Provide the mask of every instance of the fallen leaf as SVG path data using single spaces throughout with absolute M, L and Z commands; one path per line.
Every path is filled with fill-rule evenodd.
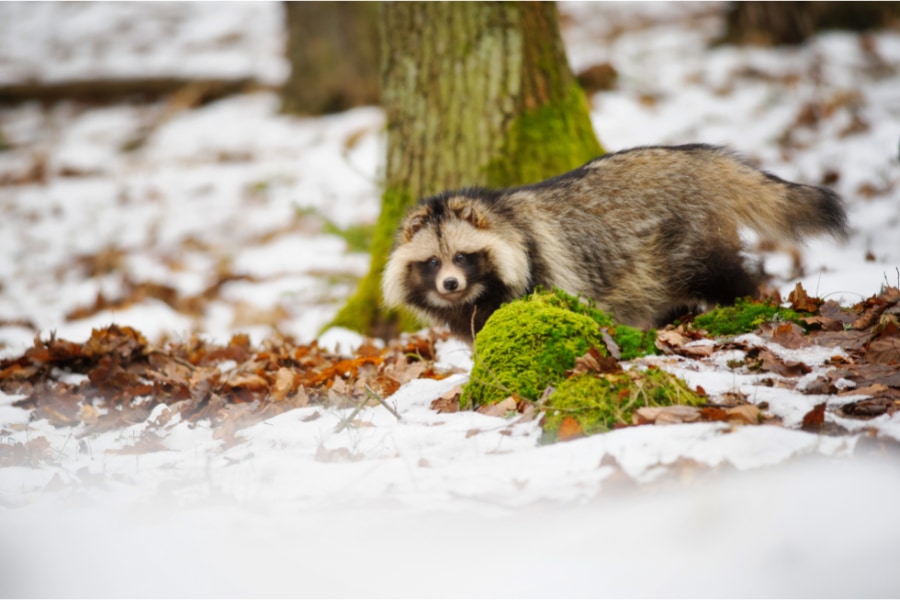
M 700 408 L 700 416 L 703 421 L 724 422 L 728 420 L 728 413 L 724 408 L 711 406 Z
M 294 389 L 296 381 L 294 370 L 286 367 L 280 367 L 276 373 L 275 378 L 271 388 L 269 396 L 273 401 L 278 402 L 283 401 L 287 396 Z
M 728 422 L 737 422 L 750 425 L 755 425 L 760 423 L 760 409 L 755 405 L 751 404 L 747 404 L 729 408 L 725 410 Z
M 890 408 L 895 405 L 895 401 L 880 398 L 861 401 L 842 406 L 840 410 L 840 414 L 847 417 L 863 419 L 869 419 L 877 417 L 887 413 Z
M 839 320 L 832 318 L 821 316 L 810 316 L 802 319 L 805 324 L 812 328 L 818 327 L 820 330 L 827 331 L 843 331 L 843 323 Z
M 759 328 L 761 336 L 774 342 L 785 348 L 796 349 L 808 346 L 812 343 L 809 338 L 800 326 L 792 322 L 784 323 L 764 323 Z
M 900 337 L 893 336 L 874 340 L 869 345 L 865 356 L 866 360 L 874 363 L 889 364 L 895 364 L 900 362 Z
M 571 370 L 566 372 L 566 376 L 570 376 L 588 373 L 616 373 L 622 371 L 621 365 L 616 359 L 611 356 L 604 356 L 595 348 L 591 348 L 586 354 L 575 359 L 575 366 Z
M 706 343 L 690 344 L 698 339 L 704 339 L 696 337 L 689 337 L 679 330 L 674 329 L 670 330 L 664 330 L 657 332 L 657 339 L 656 344 L 657 348 L 667 354 L 676 354 L 690 358 L 703 358 L 711 356 L 715 348 L 712 344 Z
M 430 408 L 440 413 L 453 413 L 459 411 L 459 399 L 462 391 L 462 387 L 458 385 L 452 388 L 442 396 L 432 401 Z
M 853 352 L 862 349 L 867 345 L 874 335 L 871 330 L 855 331 L 857 330 L 845 330 L 841 331 L 825 331 L 813 332 L 812 337 L 814 342 L 818 345 L 826 347 L 839 347 L 849 352 Z
M 582 428 L 576 419 L 570 416 L 564 416 L 561 422 L 557 434 L 557 441 L 563 442 L 584 437 L 585 434 Z
M 802 285 L 798 282 L 788 296 L 788 300 L 791 304 L 792 310 L 814 313 L 818 311 L 819 307 L 823 304 L 823 300 L 815 297 L 809 297 Z
M 617 360 L 621 359 L 621 352 L 619 347 L 610 333 L 607 328 L 604 327 L 600 329 L 601 336 L 608 351 L 611 358 Z
M 510 412 L 515 412 L 517 407 L 517 400 L 511 396 L 497 403 L 484 405 L 478 408 L 476 412 L 489 416 L 500 417 L 504 417 Z
M 699 408 L 691 406 L 681 405 L 672 405 L 674 406 L 651 407 L 642 407 L 636 410 L 632 415 L 632 422 L 637 425 L 654 424 L 673 424 L 694 422 L 701 419 L 701 412 Z
M 821 306 L 819 310 L 819 315 L 823 317 L 835 320 L 840 322 L 843 324 L 850 324 L 855 320 L 856 316 L 851 310 L 841 306 L 840 304 L 833 300 L 826 300 Z
M 800 361 L 785 361 L 771 351 L 765 348 L 760 348 L 757 357 L 760 362 L 760 369 L 786 377 L 796 377 L 811 372 L 812 368 Z
M 803 417 L 801 428 L 806 431 L 817 432 L 821 430 L 825 421 L 825 415 L 826 403 L 822 403 L 818 404 Z

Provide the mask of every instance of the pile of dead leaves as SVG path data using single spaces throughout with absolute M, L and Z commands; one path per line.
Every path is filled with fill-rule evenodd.
M 851 307 L 843 307 L 833 300 L 826 301 L 812 297 L 798 284 L 788 299 L 792 309 L 808 315 L 802 319 L 803 326 L 790 322 L 764 324 L 755 332 L 763 339 L 789 349 L 803 349 L 815 345 L 842 350 L 825 363 L 834 368 L 798 389 L 798 379 L 812 371 L 810 366 L 801 361 L 785 360 L 763 345 L 729 339 L 703 344 L 690 343 L 709 338 L 704 332 L 693 329 L 689 324 L 664 330 L 659 333 L 657 345 L 665 353 L 683 356 L 701 361 L 720 350 L 739 350 L 743 352 L 743 360 L 732 368 L 744 368 L 751 372 L 770 373 L 777 377 L 764 381 L 767 385 L 787 387 L 806 394 L 846 396 L 869 396 L 865 399 L 847 403 L 834 410 L 839 416 L 866 419 L 897 412 L 900 408 L 900 289 L 888 286 L 881 293 Z M 716 420 L 728 420 L 736 408 L 747 404 L 743 398 L 721 398 L 726 404 L 715 407 L 725 409 L 723 414 L 704 409 L 697 415 L 690 415 L 695 420 L 707 420 L 711 416 Z M 823 402 L 809 412 L 803 420 L 803 429 L 827 432 L 836 428 L 827 426 L 824 419 L 826 406 Z
M 396 391 L 402 384 L 419 377 L 442 379 L 450 373 L 434 369 L 435 345 L 441 335 L 407 337 L 382 347 L 365 342 L 351 358 L 326 352 L 316 344 L 297 344 L 288 339 L 270 339 L 255 349 L 246 335 L 235 335 L 227 345 L 214 345 L 194 337 L 183 343 L 171 343 L 162 349 L 151 346 L 137 330 L 116 325 L 95 331 L 83 345 L 55 338 L 35 340 L 34 345 L 18 358 L 0 361 L 0 391 L 23 396 L 14 405 L 33 410 L 36 418 L 45 418 L 55 426 L 85 425 L 86 431 L 102 431 L 145 421 L 156 405 L 164 404 L 190 422 L 208 418 L 215 426 L 240 414 L 242 427 L 290 409 L 314 404 L 340 407 L 378 403 Z
M 214 344 L 195 338 L 154 348 L 136 329 L 113 326 L 94 331 L 90 339 L 81 344 L 54 338 L 39 340 L 20 357 L 0 361 L 0 391 L 21 396 L 15 403 L 56 426 L 84 425 L 85 434 L 143 422 L 160 403 L 191 423 L 207 418 L 213 426 L 224 424 L 233 431 L 293 408 L 306 406 L 359 407 L 380 403 L 407 382 L 417 378 L 443 378 L 451 373 L 435 369 L 435 343 L 447 335 L 437 332 L 395 340 L 383 348 L 367 341 L 350 357 L 329 353 L 315 344 L 298 344 L 286 338 L 269 339 L 254 348 L 246 335 L 235 335 L 226 346 Z M 830 359 L 827 373 L 797 389 L 798 379 L 813 370 L 803 362 L 784 360 L 765 346 L 731 338 L 715 340 L 687 324 L 661 330 L 656 344 L 663 353 L 703 361 L 719 350 L 741 350 L 743 359 L 732 367 L 774 375 L 768 385 L 788 387 L 807 394 L 868 396 L 833 409 L 844 417 L 867 419 L 900 411 L 900 290 L 892 287 L 850 308 L 809 296 L 799 285 L 789 298 L 792 308 L 807 315 L 802 326 L 792 322 L 765 324 L 757 332 L 763 339 L 787 348 L 800 349 L 814 345 L 843 349 Z M 752 405 L 738 394 L 725 395 L 702 407 L 681 406 L 639 409 L 634 416 L 634 425 L 700 421 L 725 421 L 746 424 L 777 422 L 765 414 L 765 406 Z M 821 404 L 808 414 L 802 426 L 813 431 L 830 432 L 824 419 L 826 404 Z M 436 400 L 432 407 L 440 411 L 458 411 L 458 392 Z M 503 409 L 520 412 L 524 402 Z M 560 438 L 579 437 L 577 430 Z

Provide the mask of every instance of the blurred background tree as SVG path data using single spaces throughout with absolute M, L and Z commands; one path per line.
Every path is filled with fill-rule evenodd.
M 415 325 L 410 316 L 382 310 L 381 277 L 399 222 L 417 199 L 448 189 L 477 185 L 501 187 L 531 183 L 571 170 L 603 152 L 591 125 L 587 102 L 569 67 L 560 33 L 556 5 L 551 2 L 477 2 L 469 3 L 385 2 L 380 5 L 382 107 L 386 113 L 387 151 L 382 208 L 373 236 L 370 271 L 331 324 L 386 338 Z
M 357 106 L 379 104 L 379 51 L 378 24 L 379 2 L 284 2 L 287 37 L 286 55 L 291 65 L 291 72 L 282 89 L 282 111 L 291 114 L 308 114 L 315 115 L 342 111 Z
M 830 29 L 846 29 L 858 31 L 888 26 L 900 16 L 900 2 L 844 1 L 831 2 L 819 1 L 788 1 L 782 2 L 760 1 L 730 2 L 726 14 L 726 33 L 721 41 L 726 43 L 768 45 L 783 45 L 800 44 L 818 31 Z

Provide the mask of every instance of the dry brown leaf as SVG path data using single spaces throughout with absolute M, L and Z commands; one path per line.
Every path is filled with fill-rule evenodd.
M 308 393 L 305 388 L 301 386 L 294 395 L 290 396 L 288 399 L 292 406 L 296 408 L 308 406 L 310 401 L 310 397 Z
M 703 421 L 724 422 L 728 420 L 728 414 L 726 410 L 720 407 L 714 406 L 710 406 L 708 407 L 704 407 L 700 409 L 700 416 Z
M 245 388 L 254 391 L 260 391 L 268 388 L 268 382 L 262 376 L 255 374 L 251 374 L 235 373 L 228 379 L 227 384 L 233 388 Z
M 428 364 L 423 361 L 418 361 L 410 362 L 403 356 L 386 364 L 384 369 L 384 373 L 392 378 L 402 385 L 408 382 L 418 378 L 428 369 Z
M 515 412 L 517 407 L 517 401 L 514 397 L 510 396 L 499 402 L 494 404 L 483 405 L 477 409 L 477 412 L 488 416 L 503 417 L 510 412 Z
M 668 354 L 676 353 L 681 348 L 690 340 L 680 332 L 671 328 L 671 330 L 666 330 L 658 331 L 656 343 L 657 348 Z
M 791 304 L 792 310 L 814 313 L 818 311 L 819 307 L 823 304 L 823 300 L 818 298 L 809 296 L 803 286 L 798 282 L 788 296 L 788 300 Z
M 854 395 L 877 396 L 882 394 L 890 389 L 889 387 L 883 384 L 874 384 L 863 387 L 845 390 L 843 393 L 847 395 Z
M 462 392 L 462 387 L 458 385 L 452 388 L 446 393 L 439 398 L 434 400 L 430 406 L 432 410 L 435 410 L 440 413 L 451 413 L 458 412 L 460 407 L 459 402 L 460 396 Z
M 776 324 L 770 333 L 772 341 L 785 348 L 794 349 L 809 346 L 811 343 L 808 337 L 800 326 L 792 322 Z M 765 332 L 766 326 L 771 326 L 774 324 L 764 324 L 762 328 Z
M 760 423 L 760 418 L 761 412 L 758 406 L 750 404 L 727 408 L 725 411 L 728 422 L 736 422 L 751 425 L 756 425 Z
M 351 388 L 346 381 L 342 378 L 339 377 L 331 381 L 330 392 L 336 395 L 341 396 L 349 396 L 351 392 Z
M 764 348 L 760 348 L 758 354 L 758 359 L 763 370 L 778 374 L 784 377 L 796 377 L 811 372 L 811 368 L 803 362 L 797 361 L 785 361 L 769 350 Z
M 887 364 L 897 364 L 900 360 L 900 337 L 887 337 L 872 341 L 869 346 L 865 356 L 866 360 L 876 363 Z
M 826 403 L 823 402 L 818 404 L 803 417 L 802 424 L 802 429 L 806 431 L 817 432 L 821 430 L 825 421 L 825 415 Z
M 843 331 L 843 323 L 836 319 L 820 316 L 812 316 L 801 319 L 809 326 L 816 326 L 823 331 Z
M 566 376 L 570 376 L 588 373 L 616 373 L 622 371 L 621 365 L 616 359 L 611 356 L 604 356 L 595 348 L 591 348 L 586 354 L 575 359 L 575 366 L 571 370 L 566 372 Z
M 674 406 L 654 407 L 642 407 L 635 411 L 632 416 L 632 422 L 638 425 L 651 424 L 674 424 L 695 422 L 701 418 L 701 412 L 699 408 L 691 406 L 681 405 L 672 405 Z
M 276 373 L 274 382 L 270 390 L 270 398 L 274 401 L 279 402 L 283 400 L 295 389 L 296 379 L 294 370 L 286 367 L 280 367 Z
M 557 434 L 557 440 L 562 442 L 580 438 L 585 436 L 583 429 L 575 418 L 568 416 L 564 416 L 561 422 Z
M 819 315 L 827 318 L 836 320 L 844 324 L 851 324 L 855 319 L 857 315 L 852 310 L 841 306 L 840 304 L 833 300 L 826 300 L 821 306 L 819 310 Z
M 671 329 L 673 330 L 662 330 L 657 333 L 657 340 L 656 344 L 657 348 L 667 354 L 676 354 L 690 358 L 705 358 L 711 356 L 715 348 L 712 344 L 702 344 L 688 345 L 700 337 L 689 337 L 679 330 Z

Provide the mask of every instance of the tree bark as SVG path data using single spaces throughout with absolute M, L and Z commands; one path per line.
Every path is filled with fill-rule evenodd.
M 382 101 L 387 123 L 387 151 L 382 211 L 374 235 L 370 273 L 332 323 L 388 338 L 411 322 L 397 313 L 384 313 L 381 308 L 380 278 L 399 223 L 416 199 L 449 189 L 475 185 L 505 187 L 536 182 L 577 167 L 603 152 L 590 123 L 587 103 L 569 67 L 559 30 L 554 2 L 484 2 L 464 3 L 392 2 L 381 5 Z
M 356 106 L 378 104 L 379 99 L 378 18 L 378 2 L 285 2 L 286 29 L 288 33 L 287 56 L 291 65 L 291 73 L 282 90 L 282 111 L 291 114 L 318 114 L 339 112 Z

